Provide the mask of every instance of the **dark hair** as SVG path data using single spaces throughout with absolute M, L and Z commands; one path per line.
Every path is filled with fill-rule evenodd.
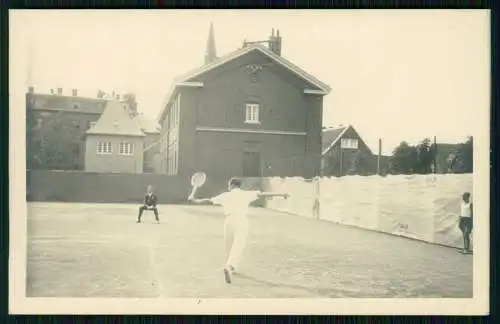
M 241 184 L 241 180 L 233 178 L 233 179 L 230 180 L 229 185 L 235 187 L 240 188 L 242 183 Z
M 468 192 L 464 192 L 462 196 L 463 199 L 468 198 L 470 198 L 471 194 Z

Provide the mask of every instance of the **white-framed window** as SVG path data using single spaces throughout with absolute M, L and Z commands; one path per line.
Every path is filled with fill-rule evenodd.
M 100 154 L 112 154 L 112 143 L 110 142 L 98 142 L 97 147 L 97 153 Z
M 245 123 L 260 123 L 259 115 L 259 111 L 260 105 L 256 103 L 248 103 L 246 104 L 245 115 Z
M 358 149 L 358 139 L 348 138 L 342 138 L 341 141 L 341 148 L 352 149 Z
M 119 146 L 119 154 L 122 155 L 133 155 L 134 153 L 134 145 L 131 143 L 125 142 L 121 142 Z

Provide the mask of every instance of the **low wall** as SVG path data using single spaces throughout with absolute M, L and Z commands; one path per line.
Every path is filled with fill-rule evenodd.
M 351 176 L 336 178 L 323 178 L 313 181 L 297 178 L 268 178 L 262 180 L 262 189 L 268 191 L 285 191 L 292 195 L 289 200 L 276 199 L 268 200 L 264 207 L 310 218 L 315 218 L 416 239 L 428 242 L 457 247 L 462 247 L 462 237 L 457 225 L 461 196 L 464 191 L 472 192 L 473 178 L 471 174 L 445 175 L 389 176 L 385 177 L 373 176 L 364 177 L 358 176 Z
M 181 175 L 175 176 L 148 173 L 136 174 L 112 173 L 96 173 L 72 171 L 30 170 L 27 173 L 27 200 L 32 201 L 90 202 L 101 203 L 141 203 L 144 198 L 144 194 L 148 185 L 152 185 L 158 197 L 159 204 L 170 204 L 185 203 L 191 190 L 190 177 Z M 201 189 L 198 195 L 202 197 L 213 196 L 227 189 L 227 179 L 210 179 Z
M 161 174 L 146 173 L 138 174 L 112 173 L 97 173 L 77 171 L 29 170 L 27 174 L 27 200 L 32 201 L 87 202 L 100 203 L 142 203 L 147 185 L 152 185 L 158 198 L 160 204 L 176 204 L 185 203 L 191 190 L 190 175 L 180 175 L 172 176 Z M 198 190 L 197 196 L 203 198 L 215 196 L 227 190 L 227 179 L 208 178 L 205 184 Z M 259 178 L 248 178 L 243 180 L 243 187 L 246 189 L 261 190 L 261 182 Z M 253 206 L 263 206 L 263 201 L 256 201 Z

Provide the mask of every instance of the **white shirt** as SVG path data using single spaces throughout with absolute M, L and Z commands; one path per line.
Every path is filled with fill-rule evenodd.
M 462 201 L 461 206 L 461 212 L 460 216 L 463 217 L 471 217 L 472 213 L 471 206 L 471 202 L 467 203 L 466 203 Z
M 214 204 L 222 205 L 225 215 L 230 216 L 236 216 L 243 217 L 247 216 L 249 204 L 258 199 L 259 197 L 260 191 L 246 191 L 236 188 L 228 192 L 223 193 L 211 199 Z

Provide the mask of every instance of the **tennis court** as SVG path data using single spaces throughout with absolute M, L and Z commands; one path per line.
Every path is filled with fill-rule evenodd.
M 27 297 L 201 297 L 307 298 L 322 297 L 340 298 L 435 297 L 472 298 L 472 255 L 461 255 L 452 248 L 442 247 L 379 233 L 299 217 L 258 208 L 251 209 L 250 216 L 251 231 L 243 262 L 240 276 L 234 277 L 232 285 L 224 284 L 222 269 L 224 255 L 222 229 L 224 219 L 218 207 L 160 205 L 161 224 L 156 224 L 152 213 L 145 212 L 142 224 L 135 224 L 138 206 L 120 204 L 28 203 L 28 242 Z

